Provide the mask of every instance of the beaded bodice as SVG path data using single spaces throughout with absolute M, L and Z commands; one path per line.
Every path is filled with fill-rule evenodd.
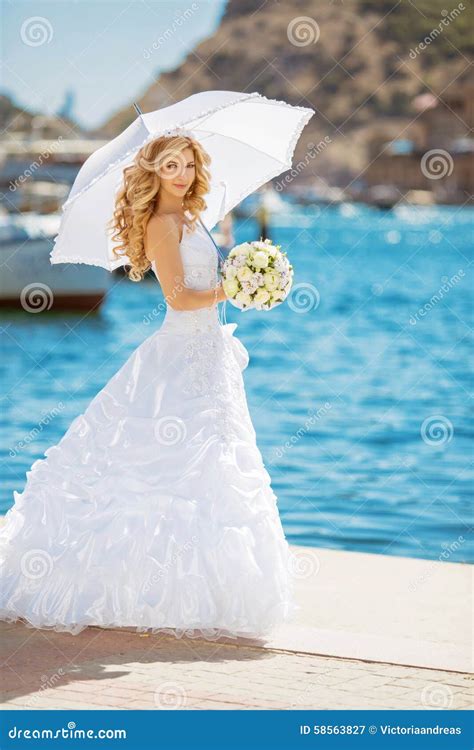
M 218 258 L 217 251 L 211 239 L 205 229 L 197 222 L 192 232 L 185 224 L 180 245 L 180 253 L 183 265 L 185 285 L 191 289 L 202 290 L 213 288 L 218 282 Z M 186 311 L 174 310 L 169 300 L 165 298 L 166 304 L 166 312 L 161 331 L 180 333 L 191 333 L 212 330 L 220 326 L 217 305 Z M 159 281 L 159 278 L 154 260 L 151 267 Z

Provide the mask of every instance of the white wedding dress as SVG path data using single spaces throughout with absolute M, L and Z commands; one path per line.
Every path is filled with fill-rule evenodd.
M 0 556 L 1 567 L 0 620 L 24 620 L 30 626 L 79 633 L 85 626 L 126 627 L 171 633 L 177 637 L 264 637 L 278 624 L 291 620 L 299 607 L 295 602 L 292 556 L 282 528 L 275 495 L 261 457 L 247 405 L 242 373 L 249 360 L 247 349 L 233 336 L 236 324 L 220 324 L 217 306 L 191 311 L 177 311 L 168 305 L 162 327 L 147 337 L 71 425 L 58 444 L 45 450 L 45 458 L 33 462 L 23 493 L 14 492 L 15 505 L 8 513 L 1 533 Z M 217 251 L 207 232 L 198 224 L 193 232 L 185 226 L 180 248 L 187 285 L 198 290 L 212 287 L 217 281 Z

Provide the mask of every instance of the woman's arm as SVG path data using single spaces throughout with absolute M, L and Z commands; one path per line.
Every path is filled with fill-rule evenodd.
M 196 290 L 186 287 L 184 281 L 184 271 L 179 249 L 179 231 L 176 221 L 169 215 L 155 216 L 149 221 L 146 231 L 146 248 L 148 258 L 154 260 L 157 272 L 166 301 L 173 309 L 182 311 L 198 309 L 212 306 L 216 301 L 215 289 L 217 289 L 217 302 L 225 301 L 226 297 L 221 284 L 206 290 Z

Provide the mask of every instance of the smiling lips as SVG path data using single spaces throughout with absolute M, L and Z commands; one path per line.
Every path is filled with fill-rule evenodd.
M 174 184 L 175 187 L 180 188 L 184 188 L 187 186 L 184 184 Z

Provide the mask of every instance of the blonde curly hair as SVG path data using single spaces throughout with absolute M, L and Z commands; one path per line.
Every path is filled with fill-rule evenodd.
M 141 281 L 152 264 L 145 255 L 144 240 L 148 221 L 155 212 L 161 183 L 159 169 L 171 158 L 182 162 L 181 152 L 188 147 L 192 149 L 195 163 L 195 178 L 191 187 L 183 199 L 183 209 L 192 215 L 188 227 L 192 232 L 199 215 L 207 206 L 203 196 L 210 191 L 210 175 L 209 166 L 211 158 L 198 141 L 188 135 L 159 136 L 144 145 L 137 153 L 132 164 L 123 170 L 123 182 L 116 196 L 113 216 L 107 226 L 113 231 L 112 239 L 120 244 L 112 248 L 115 258 L 127 256 L 131 264 L 127 274 L 132 281 Z

